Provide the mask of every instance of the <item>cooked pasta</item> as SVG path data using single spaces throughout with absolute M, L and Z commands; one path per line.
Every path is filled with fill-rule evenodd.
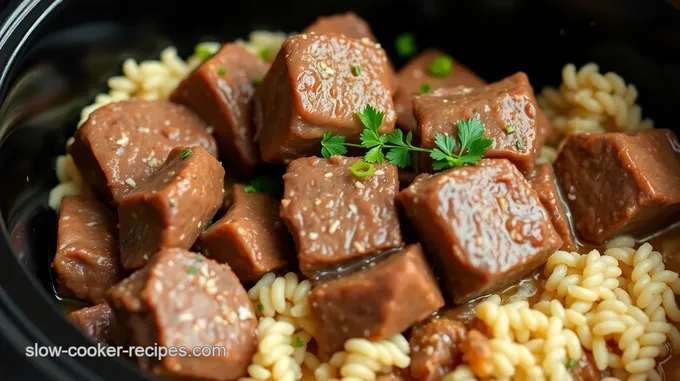
M 560 140 L 569 133 L 576 132 L 601 133 L 607 131 L 627 131 L 644 129 L 653 127 L 652 121 L 648 119 L 642 119 L 642 108 L 636 104 L 638 93 L 634 85 L 628 84 L 617 74 L 612 72 L 601 74 L 598 66 L 594 63 L 589 63 L 577 70 L 574 64 L 566 64 L 562 71 L 562 82 L 559 88 L 545 87 L 537 98 L 540 106 L 553 123 L 554 131 L 549 141 L 553 146 L 557 147 Z
M 295 352 L 293 335 L 296 328 L 291 324 L 283 321 L 278 321 L 269 317 L 265 317 L 260 319 L 258 326 L 258 349 L 252 359 L 252 363 L 247 370 L 249 377 L 239 379 L 242 381 L 248 381 L 255 380 L 260 381 L 271 380 L 294 381 L 300 378 L 302 373 L 300 366 L 294 359 Z

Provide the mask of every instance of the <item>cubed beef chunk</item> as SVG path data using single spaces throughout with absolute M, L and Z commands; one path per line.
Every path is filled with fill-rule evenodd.
M 118 211 L 120 223 L 120 239 L 121 261 L 124 268 L 133 270 L 142 267 L 154 253 L 163 248 L 190 248 L 194 243 L 201 232 L 211 221 L 223 202 L 223 180 L 225 173 L 219 162 L 207 151 L 200 146 L 192 147 L 177 147 L 171 151 L 165 163 L 145 183 L 141 184 L 121 202 Z
M 280 213 L 296 243 L 300 269 L 310 279 L 319 271 L 370 255 L 379 251 L 402 246 L 403 244 L 395 198 L 399 188 L 397 168 L 390 164 L 374 164 L 374 175 L 360 180 L 352 174 L 350 167 L 363 159 L 334 156 L 329 159 L 323 159 L 314 157 L 298 159 L 290 163 L 284 176 L 284 197 L 281 203 Z
M 569 136 L 563 146 L 555 164 L 555 170 L 573 215 L 576 231 L 584 240 L 599 244 L 618 234 L 645 235 L 680 219 L 680 164 L 677 150 L 680 146 L 674 133 L 666 129 L 654 129 L 634 134 L 615 133 L 595 134 L 574 134 Z
M 115 313 L 116 320 L 126 333 L 125 341 L 137 346 L 185 347 L 189 353 L 195 347 L 223 347 L 226 353 L 215 353 L 211 356 L 167 356 L 160 359 L 153 357 L 137 357 L 139 367 L 155 375 L 184 380 L 234 380 L 244 375 L 257 346 L 256 330 L 257 322 L 253 308 L 245 290 L 228 265 L 221 265 L 212 260 L 182 249 L 164 249 L 153 257 L 145 267 L 137 271 L 110 290 L 108 300 Z
M 454 370 L 462 361 L 462 343 L 466 340 L 467 330 L 463 324 L 452 319 L 442 318 L 425 323 L 413 329 L 409 342 L 411 349 L 411 363 L 409 369 L 411 377 L 415 380 L 430 381 L 438 381 L 446 374 Z
M 459 87 L 448 89 L 440 89 L 432 93 L 415 96 L 413 102 L 415 115 L 419 126 L 421 147 L 434 148 L 436 134 L 446 134 L 457 136 L 457 121 L 479 116 L 486 127 L 485 137 L 493 140 L 492 145 L 484 151 L 487 158 L 507 158 L 523 172 L 532 170 L 536 153 L 536 115 L 538 108 L 533 91 L 526 74 L 520 72 L 497 82 L 479 88 Z M 420 155 L 420 169 L 424 172 L 431 172 L 432 160 L 426 155 Z
M 526 177 L 538 195 L 541 202 L 546 210 L 555 229 L 562 239 L 563 243 L 562 250 L 572 251 L 576 249 L 574 237 L 572 233 L 566 209 L 557 187 L 552 167 L 548 164 L 540 164 Z
M 536 110 L 536 129 L 537 127 L 536 145 L 537 155 L 541 156 L 540 155 L 540 150 L 546 143 L 550 137 L 553 131 L 553 127 L 552 123 L 545 113 L 537 105 Z
M 506 159 L 484 159 L 475 166 L 461 167 L 434 175 L 422 175 L 400 193 L 398 197 L 426 247 L 434 256 L 450 299 L 457 305 L 481 295 L 496 291 L 530 273 L 543 264 L 550 253 L 562 246 L 562 241 L 552 225 L 539 197 L 515 166 Z
M 418 135 L 417 129 L 418 125 L 413 112 L 413 97 L 427 90 L 428 91 L 459 86 L 463 86 L 472 88 L 484 86 L 486 82 L 460 63 L 455 62 L 451 73 L 443 77 L 430 75 L 430 67 L 435 59 L 445 54 L 441 51 L 434 49 L 427 49 L 407 63 L 397 74 L 398 85 L 395 92 L 394 102 L 397 115 L 397 125 L 402 129 Z
M 55 273 L 58 291 L 63 294 L 73 296 L 95 303 L 104 301 L 106 291 L 122 278 L 117 238 L 118 232 L 116 215 L 97 201 L 80 196 L 65 196 L 62 202 L 59 214 L 57 241 L 57 250 L 52 266 Z
M 68 150 L 86 182 L 102 197 L 116 205 L 137 185 L 148 179 L 165 160 L 172 148 L 182 145 L 200 145 L 216 157 L 217 151 L 214 139 L 205 131 L 203 122 L 192 112 L 183 106 L 164 101 L 131 100 L 112 103 L 102 107 L 93 112 L 75 134 L 73 144 L 69 145 Z
M 445 304 L 435 279 L 424 257 L 420 244 L 413 244 L 397 253 L 393 253 L 383 260 L 368 266 L 354 273 L 318 284 L 309 294 L 310 310 L 318 326 L 316 339 L 322 352 L 332 353 L 343 348 L 345 341 L 351 338 L 365 338 L 371 340 L 380 340 L 401 332 L 430 316 Z
M 254 81 L 262 80 L 270 65 L 258 56 L 250 53 L 238 44 L 230 43 L 224 45 L 217 53 L 206 61 L 184 80 L 180 84 L 170 97 L 172 101 L 185 105 L 191 109 L 209 125 L 214 129 L 214 135 L 218 145 L 222 161 L 232 174 L 249 175 L 259 161 L 259 150 L 254 141 L 254 128 L 251 122 L 250 102 L 255 88 Z
M 257 87 L 254 99 L 254 119 L 264 161 L 274 163 L 287 161 L 302 156 L 318 154 L 320 149 L 320 140 L 325 131 L 331 131 L 335 134 L 345 136 L 349 142 L 357 143 L 364 127 L 356 114 L 370 105 L 385 113 L 380 129 L 380 133 L 390 133 L 394 127 L 396 116 L 393 105 L 389 80 L 390 67 L 383 49 L 366 39 L 358 40 L 336 34 L 319 35 L 311 33 L 292 36 L 286 40 L 262 83 Z
M 102 303 L 94 306 L 84 308 L 70 313 L 68 317 L 84 334 L 90 337 L 95 341 L 107 344 L 114 344 L 115 340 L 116 326 L 114 313 L 107 303 Z
M 216 260 L 221 263 L 227 263 L 242 282 L 259 280 L 261 276 L 270 271 L 274 272 L 287 266 L 290 259 L 294 257 L 294 249 L 292 240 L 285 225 L 279 215 L 279 200 L 262 193 L 247 193 L 243 185 L 234 185 L 231 194 L 230 206 L 226 214 L 218 221 L 203 232 L 199 239 L 199 246 L 205 255 Z
M 576 367 L 570 370 L 573 381 L 600 381 L 602 377 L 601 373 L 596 366 L 594 358 L 591 352 L 585 350 L 583 354 L 579 360 Z
M 373 42 L 377 42 L 376 38 L 367 22 L 356 14 L 352 12 L 319 17 L 310 25 L 301 32 L 303 34 L 309 34 L 313 33 L 320 34 L 341 34 L 347 37 L 358 39 L 367 38 Z

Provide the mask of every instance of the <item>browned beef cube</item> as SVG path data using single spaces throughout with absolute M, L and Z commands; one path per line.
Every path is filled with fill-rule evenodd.
M 436 134 L 449 134 L 457 137 L 457 121 L 478 116 L 486 127 L 485 138 L 493 139 L 493 143 L 485 152 L 485 156 L 492 158 L 506 158 L 524 172 L 532 169 L 537 148 L 536 143 L 537 136 L 536 117 L 538 108 L 532 88 L 526 75 L 520 72 L 497 82 L 479 88 L 459 87 L 451 89 L 440 89 L 431 94 L 426 94 L 414 97 L 414 112 L 419 125 L 421 146 L 425 148 L 434 148 Z M 420 169 L 424 172 L 430 172 L 432 162 L 428 155 L 420 155 Z M 512 133 L 508 133 L 508 125 L 511 129 Z
M 598 369 L 593 356 L 591 352 L 584 350 L 582 357 L 578 361 L 577 366 L 570 371 L 572 377 L 574 381 L 600 381 L 602 376 L 600 370 Z
M 461 323 L 451 319 L 441 318 L 426 323 L 413 329 L 409 342 L 411 350 L 411 363 L 409 369 L 412 380 L 439 381 L 446 374 L 452 371 L 463 362 L 461 347 L 467 336 L 467 328 Z
M 302 156 L 317 155 L 320 151 L 320 140 L 324 132 L 329 131 L 346 137 L 348 141 L 357 143 L 364 128 L 356 114 L 370 105 L 385 113 L 379 132 L 388 134 L 393 130 L 396 117 L 393 106 L 389 81 L 390 68 L 384 50 L 368 40 L 358 40 L 336 34 L 302 34 L 290 37 L 286 40 L 262 83 L 257 87 L 254 99 L 254 119 L 259 138 L 262 157 L 266 162 L 275 163 L 285 162 Z
M 356 14 L 352 12 L 319 17 L 310 25 L 300 33 L 307 34 L 313 33 L 320 34 L 331 34 L 329 33 L 341 34 L 347 37 L 358 39 L 367 38 L 373 42 L 377 42 L 376 38 L 367 22 Z
M 394 253 L 385 259 L 346 276 L 318 284 L 309 294 L 309 301 L 312 315 L 317 323 L 318 330 L 316 338 L 322 352 L 332 353 L 343 348 L 344 342 L 351 338 L 365 338 L 371 340 L 380 340 L 401 332 L 418 322 L 424 320 L 445 304 L 435 279 L 424 257 L 420 244 L 413 244 L 399 252 Z
M 262 193 L 247 193 L 243 185 L 234 185 L 229 209 L 222 218 L 203 232 L 199 239 L 199 246 L 205 255 L 216 260 L 221 263 L 227 263 L 242 282 L 259 280 L 265 273 L 279 270 L 287 266 L 294 253 L 293 243 L 285 225 L 279 215 L 279 201 Z
M 555 182 L 555 176 L 551 167 L 549 164 L 539 164 L 526 178 L 537 193 L 541 202 L 546 210 L 555 229 L 562 239 L 563 243 L 562 250 L 572 251 L 576 249 L 574 237 L 572 233 L 566 209 Z
M 209 224 L 223 202 L 223 180 L 225 172 L 219 162 L 202 147 L 177 147 L 171 151 L 165 163 L 145 183 L 141 184 L 121 202 L 119 208 L 121 261 L 125 269 L 137 269 L 143 266 L 155 252 L 163 248 L 181 248 L 188 249 L 193 245 L 201 231 Z
M 234 380 L 244 375 L 257 346 L 256 330 L 257 322 L 253 308 L 245 290 L 228 265 L 221 265 L 212 260 L 182 249 L 164 249 L 155 255 L 147 265 L 111 289 L 108 300 L 115 313 L 117 323 L 128 333 L 125 341 L 137 346 L 185 347 L 189 353 L 196 347 L 224 347 L 225 353 L 215 353 L 211 356 L 166 356 L 159 360 L 155 357 L 141 357 L 137 359 L 139 367 L 156 375 L 173 379 Z
M 52 266 L 56 276 L 58 290 L 62 293 L 95 303 L 101 303 L 104 299 L 106 291 L 120 280 L 122 276 L 117 238 L 118 232 L 116 215 L 97 201 L 80 196 L 65 196 L 62 202 L 59 214 L 57 245 L 57 251 Z
M 359 179 L 352 174 L 350 167 L 363 159 L 335 156 L 327 160 L 314 157 L 298 159 L 290 163 L 284 176 L 284 197 L 281 203 L 281 216 L 295 239 L 301 271 L 308 277 L 313 277 L 317 271 L 325 269 L 373 254 L 379 251 L 402 246 L 403 242 L 399 224 L 395 198 L 399 188 L 397 168 L 390 164 L 376 164 L 374 176 L 363 179 Z
M 115 317 L 113 311 L 107 303 L 102 303 L 91 307 L 87 307 L 70 313 L 68 317 L 84 334 L 90 337 L 95 341 L 107 344 L 115 344 L 115 335 L 116 331 L 115 326 Z
M 459 85 L 472 88 L 484 86 L 486 82 L 460 63 L 455 62 L 452 72 L 444 77 L 438 77 L 430 74 L 430 67 L 436 58 L 445 54 L 441 51 L 434 49 L 427 49 L 407 63 L 397 74 L 398 85 L 395 92 L 394 102 L 397 115 L 397 126 L 406 131 L 411 131 L 418 135 L 418 125 L 413 112 L 413 97 L 426 89 L 431 91 L 441 88 L 451 88 Z
M 399 199 L 428 250 L 434 254 L 449 298 L 456 305 L 481 295 L 499 290 L 533 271 L 545 262 L 546 257 L 560 247 L 562 243 L 536 193 L 515 166 L 506 159 L 483 159 L 478 165 L 461 167 L 434 175 L 422 175 L 398 195 Z
M 267 72 L 269 64 L 259 57 L 250 53 L 238 44 L 230 43 L 224 45 L 217 53 L 206 61 L 179 85 L 170 98 L 174 102 L 180 103 L 190 108 L 209 125 L 214 128 L 214 133 L 223 163 L 231 170 L 228 172 L 244 175 L 250 174 L 259 161 L 259 150 L 254 141 L 254 129 L 251 123 L 250 101 L 254 93 L 254 80 L 260 80 Z
M 634 134 L 612 133 L 590 135 L 584 134 L 570 135 L 564 144 L 555 164 L 555 171 L 564 191 L 575 222 L 575 227 L 581 238 L 596 244 L 602 243 L 615 235 L 624 233 L 642 235 L 654 232 L 660 228 L 680 219 L 680 159 L 676 150 L 680 146 L 674 133 L 666 129 L 654 129 Z
M 540 107 L 536 107 L 536 126 L 537 130 L 536 145 L 536 151 L 538 156 L 540 156 L 540 150 L 545 144 L 551 136 L 553 129 L 552 123 L 545 113 L 541 109 Z
M 172 148 L 182 145 L 200 145 L 216 157 L 217 151 L 214 139 L 204 131 L 204 123 L 192 112 L 183 106 L 164 101 L 131 100 L 112 103 L 102 107 L 92 113 L 87 120 L 76 132 L 74 142 L 68 149 L 85 180 L 99 195 L 117 205 L 135 186 L 147 180 L 158 167 L 162 165 Z

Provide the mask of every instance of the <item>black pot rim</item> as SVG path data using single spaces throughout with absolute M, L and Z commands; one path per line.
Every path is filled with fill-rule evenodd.
M 19 262 L 11 247 L 9 231 L 4 218 L 0 218 L 0 227 L 2 234 L 0 241 L 0 328 L 0 340 L 8 344 L 10 350 L 23 357 L 28 346 L 88 346 L 96 345 L 93 341 L 86 337 L 66 319 L 65 315 L 57 307 L 53 299 L 31 274 L 29 274 Z M 0 28 L 0 106 L 6 97 L 16 70 L 38 32 L 51 18 L 71 0 L 22 0 L 10 3 Z M 94 357 L 70 358 L 66 354 L 58 357 L 27 358 L 27 366 L 43 374 L 45 380 L 82 380 L 103 381 L 110 378 L 130 380 L 153 380 L 143 374 L 131 363 L 118 358 Z M 6 139 L 9 131 L 3 126 L 0 130 L 0 146 Z M 7 111 L 4 107 L 0 107 L 0 116 Z

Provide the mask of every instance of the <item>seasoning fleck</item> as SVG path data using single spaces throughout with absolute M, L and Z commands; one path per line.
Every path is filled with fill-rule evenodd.
M 133 179 L 129 178 L 128 177 L 125 181 L 127 184 L 133 187 L 136 187 L 136 183 Z
M 192 150 L 190 149 L 185 149 L 179 156 L 180 160 L 184 160 L 189 157 L 192 153 Z

